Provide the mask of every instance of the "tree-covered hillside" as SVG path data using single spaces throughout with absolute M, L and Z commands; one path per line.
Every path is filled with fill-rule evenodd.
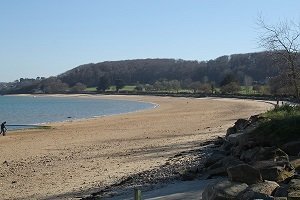
M 112 83 L 117 79 L 122 79 L 125 84 L 135 84 L 138 82 L 144 84 L 152 84 L 158 80 L 175 80 L 182 81 L 187 80 L 205 82 L 213 82 L 218 85 L 227 74 L 235 74 L 240 83 L 244 82 L 245 78 L 249 77 L 254 81 L 261 82 L 265 82 L 266 78 L 276 76 L 278 73 L 278 69 L 273 64 L 271 58 L 264 52 L 259 53 L 237 54 L 229 56 L 223 56 L 213 60 L 205 61 L 190 61 L 170 59 L 145 59 L 103 62 L 94 64 L 94 63 L 82 65 L 66 72 L 58 76 L 59 79 L 70 86 L 72 86 L 79 82 L 91 87 L 97 85 L 101 77 L 107 77 Z
M 136 90 L 160 91 L 171 90 L 179 91 L 179 89 L 188 89 L 194 92 L 201 91 L 204 93 L 213 92 L 215 87 L 220 88 L 222 93 L 232 93 L 237 92 L 241 89 L 240 86 L 246 86 L 247 92 L 251 86 L 257 91 L 264 89 L 261 86 L 266 84 L 271 77 L 276 77 L 279 73 L 278 65 L 276 66 L 267 52 L 260 52 L 258 53 L 236 54 L 228 56 L 224 56 L 208 61 L 188 61 L 179 59 L 142 59 L 118 61 L 111 61 L 87 64 L 79 66 L 55 77 L 30 79 L 23 77 L 11 83 L 4 83 L 0 85 L 0 90 L 1 94 L 14 93 L 70 93 L 84 92 L 86 88 L 96 88 L 100 92 L 105 92 L 110 86 L 117 86 L 116 91 L 126 85 L 136 86 Z M 279 92 L 282 94 L 286 92 L 278 88 L 271 87 L 269 90 L 274 90 L 273 95 Z

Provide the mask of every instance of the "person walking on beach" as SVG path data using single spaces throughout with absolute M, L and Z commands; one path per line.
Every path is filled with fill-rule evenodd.
M 2 123 L 1 125 L 1 129 L 0 136 L 2 133 L 4 137 L 7 130 L 6 126 L 5 128 L 6 121 Z

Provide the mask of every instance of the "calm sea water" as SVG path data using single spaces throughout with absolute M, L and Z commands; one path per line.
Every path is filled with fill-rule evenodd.
M 155 107 L 153 106 L 155 105 L 148 103 L 120 100 L 109 100 L 88 98 L 68 97 L 44 97 L 36 96 L 38 97 L 28 96 L 0 96 L 0 122 L 6 121 L 8 125 L 26 125 L 39 124 L 51 122 L 56 122 L 77 119 L 91 118 L 92 117 L 118 114 L 131 112 Z M 21 126 L 7 126 L 8 130 L 20 128 L 25 128 Z

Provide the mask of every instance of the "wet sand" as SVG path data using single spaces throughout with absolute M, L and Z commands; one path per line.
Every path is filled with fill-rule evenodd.
M 73 193 L 79 192 L 84 193 L 92 188 L 97 188 L 117 182 L 121 178 L 128 175 L 146 170 L 152 169 L 165 163 L 168 157 L 174 155 L 179 152 L 197 147 L 200 143 L 225 134 L 227 128 L 233 124 L 237 118 L 247 118 L 251 115 L 260 113 L 270 109 L 272 105 L 262 102 L 250 100 L 218 99 L 208 98 L 202 99 L 141 96 L 87 96 L 83 98 L 96 98 L 121 99 L 150 102 L 160 105 L 153 109 L 131 113 L 70 122 L 53 123 L 49 129 L 26 130 L 10 132 L 4 137 L 0 137 L 0 189 L 1 199 L 41 199 L 46 198 L 53 199 L 64 194 L 71 198 Z

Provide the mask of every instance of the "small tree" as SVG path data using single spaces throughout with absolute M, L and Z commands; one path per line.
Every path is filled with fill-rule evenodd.
M 197 82 L 192 82 L 189 87 L 193 90 L 193 93 L 196 93 L 199 89 L 201 86 L 202 85 L 200 81 L 195 81 Z
M 234 82 L 232 82 L 230 83 L 225 85 L 221 87 L 221 92 L 227 94 L 233 94 L 238 92 L 239 90 L 240 92 L 240 87 L 238 83 Z
M 115 80 L 116 92 L 120 92 L 118 91 L 123 88 L 125 85 L 123 80 L 121 79 L 117 79 Z
M 220 86 L 224 86 L 228 84 L 233 82 L 238 83 L 239 83 L 239 82 L 236 76 L 230 73 L 228 74 L 226 74 L 222 81 L 221 80 Z
M 266 24 L 262 17 L 259 17 L 258 22 L 258 26 L 263 30 L 260 36 L 259 41 L 260 46 L 265 48 L 271 53 L 275 61 L 285 68 L 281 68 L 281 78 L 286 81 L 293 86 L 294 90 L 294 94 L 298 101 L 300 100 L 299 88 L 300 68 L 299 64 L 300 42 L 300 25 L 293 22 L 293 21 L 289 22 L 285 21 L 280 23 L 276 25 L 270 25 Z
M 83 84 L 79 82 L 75 84 L 71 89 L 71 91 L 76 92 L 81 92 L 85 90 L 86 89 L 86 85 Z
M 98 83 L 97 90 L 98 91 L 106 92 L 104 91 L 109 87 L 110 83 L 109 79 L 107 78 L 109 77 L 103 76 L 102 76 L 99 81 Z

